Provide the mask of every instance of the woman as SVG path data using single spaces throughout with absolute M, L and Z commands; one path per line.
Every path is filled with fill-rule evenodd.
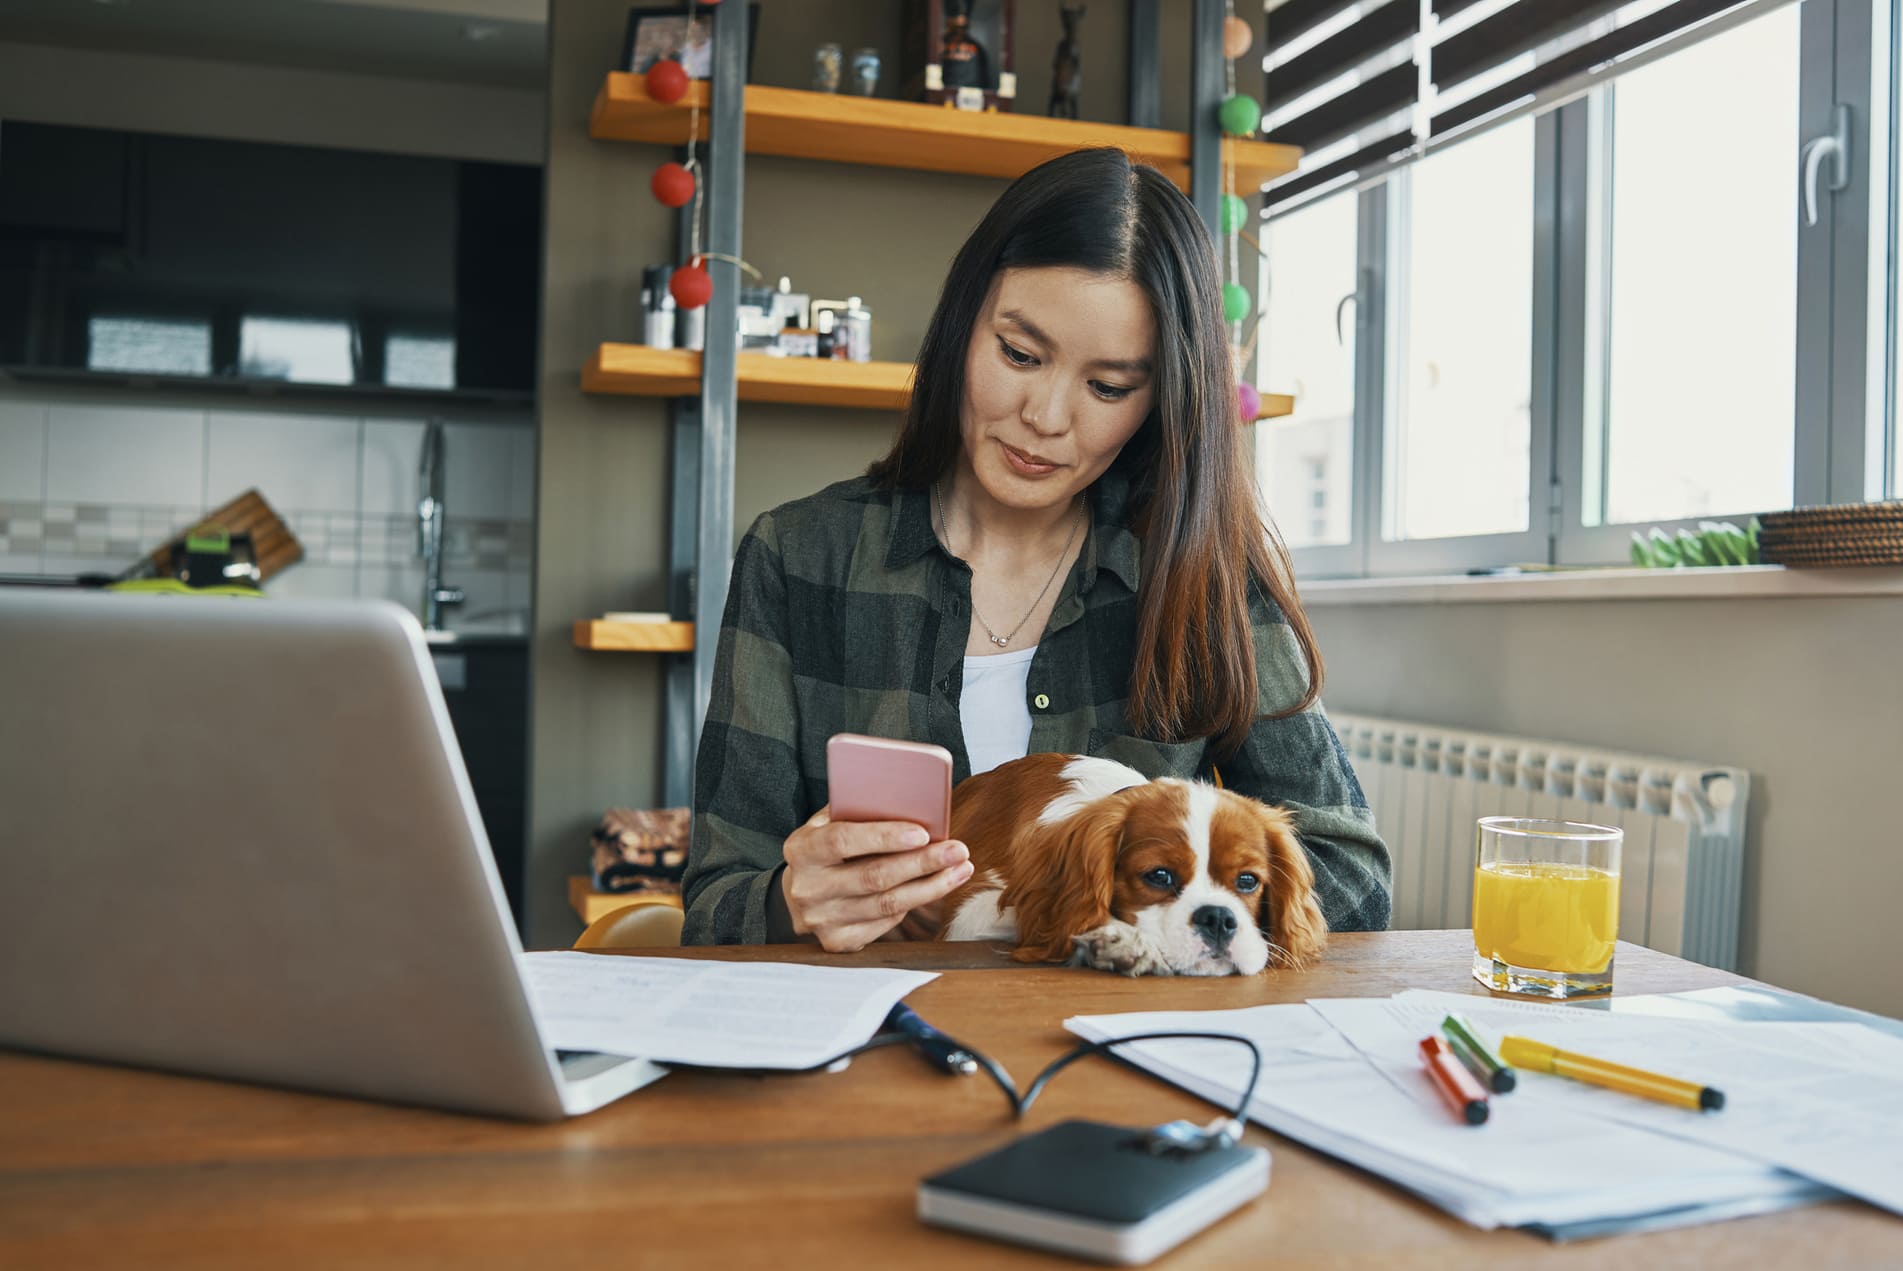
M 778 942 L 806 938 L 843 952 L 889 934 L 914 910 L 924 917 L 971 872 L 964 844 L 932 843 L 917 826 L 831 823 L 826 814 L 825 741 L 838 731 L 938 742 L 955 756 L 955 781 L 1029 752 L 1093 753 L 1122 761 L 1152 777 L 1220 775 L 1230 789 L 1290 808 L 1315 867 L 1318 897 L 1331 930 L 1382 929 L 1389 919 L 1390 862 L 1349 764 L 1318 703 L 1322 662 L 1294 589 L 1287 556 L 1263 520 L 1244 455 L 1213 244 L 1188 201 L 1165 177 L 1113 150 L 1084 150 L 1049 161 L 1010 185 L 956 257 L 920 352 L 909 415 L 892 450 L 866 474 L 762 515 L 737 552 L 698 762 L 694 827 L 685 883 L 687 943 Z M 904 934 L 929 934 L 931 922 L 914 919 Z

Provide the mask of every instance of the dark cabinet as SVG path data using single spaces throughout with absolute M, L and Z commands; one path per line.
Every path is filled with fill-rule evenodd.
M 522 929 L 526 825 L 528 702 L 528 647 L 522 638 L 473 638 L 431 650 L 452 723 L 518 932 Z

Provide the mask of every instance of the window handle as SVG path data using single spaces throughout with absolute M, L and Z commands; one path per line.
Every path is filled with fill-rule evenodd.
M 1358 302 L 1358 291 L 1352 291 L 1343 295 L 1338 302 L 1335 310 L 1334 321 L 1338 345 L 1345 347 L 1346 341 L 1342 323 L 1344 310 L 1351 303 Z
M 1833 111 L 1833 132 L 1829 135 L 1817 137 L 1806 143 L 1801 152 L 1804 222 L 1806 227 L 1814 227 L 1818 222 L 1818 189 L 1822 167 L 1828 161 L 1830 165 L 1827 188 L 1833 192 L 1843 190 L 1849 184 L 1849 111 L 1845 105 L 1837 105 Z

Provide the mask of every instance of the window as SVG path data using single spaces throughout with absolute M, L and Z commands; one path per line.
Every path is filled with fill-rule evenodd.
M 1391 177 L 1390 349 L 1384 538 L 1423 539 L 1524 531 L 1529 527 L 1534 157 L 1533 120 L 1528 117 L 1451 147 Z
M 1588 323 L 1583 514 L 1587 525 L 1726 516 L 1792 506 L 1794 465 L 1798 221 L 1793 176 L 1799 145 L 1799 5 L 1789 5 L 1625 76 L 1600 90 L 1597 223 L 1589 229 L 1589 288 L 1598 287 Z
M 384 383 L 394 386 L 421 388 L 455 388 L 455 339 L 451 336 L 409 335 L 393 333 L 386 338 Z
M 1792 507 L 1903 494 L 1903 0 L 1805 0 L 1736 7 L 1678 35 L 1613 51 L 1550 90 L 1558 104 L 1479 93 L 1474 79 L 1449 91 L 1491 105 L 1431 136 L 1424 156 L 1384 170 L 1389 154 L 1351 172 L 1354 188 L 1283 202 L 1268 223 L 1262 387 L 1297 394 L 1296 415 L 1257 430 L 1263 486 L 1286 515 L 1302 576 L 1450 572 L 1523 563 L 1624 564 L 1634 528 L 1680 528 Z M 1513 8 L 1487 1 L 1440 7 L 1433 49 Z M 1582 40 L 1599 40 L 1661 11 L 1661 0 L 1604 7 Z M 1838 138 L 1846 161 L 1824 158 L 1812 222 L 1804 212 L 1804 155 L 1830 156 Z M 1352 294 L 1357 321 L 1336 338 L 1334 305 Z M 1313 499 L 1316 461 L 1325 461 L 1326 497 Z
M 1355 316 L 1353 304 L 1342 304 L 1356 292 L 1357 202 L 1352 193 L 1323 200 L 1263 225 L 1264 281 L 1259 293 L 1266 298 L 1258 340 L 1258 379 L 1263 392 L 1293 393 L 1296 405 L 1291 416 L 1262 420 L 1256 427 L 1258 478 L 1271 514 L 1287 514 L 1289 522 L 1279 526 L 1291 548 L 1346 544 L 1351 538 L 1352 429 L 1355 399 Z
M 210 374 L 211 348 L 210 322 L 132 317 L 93 317 L 88 320 L 88 367 L 94 370 L 201 376 Z
M 242 376 L 314 383 L 350 384 L 355 380 L 352 327 L 343 322 L 267 318 L 250 316 L 243 318 L 240 334 L 240 372 Z

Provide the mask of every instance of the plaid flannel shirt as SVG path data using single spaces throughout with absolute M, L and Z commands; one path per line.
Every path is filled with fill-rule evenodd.
M 885 491 L 858 477 L 768 512 L 755 521 L 738 548 L 719 642 L 711 701 L 698 752 L 692 837 L 684 884 L 686 944 L 767 943 L 769 904 L 786 838 L 828 802 L 825 747 L 833 733 L 850 732 L 934 742 L 952 752 L 955 782 L 970 774 L 960 720 L 963 663 L 970 621 L 970 570 L 938 543 L 925 491 Z M 1134 656 L 1141 544 L 1126 524 L 1128 481 L 1115 467 L 1090 488 L 1091 526 L 1035 652 L 1025 689 L 1032 721 L 1029 751 L 1089 754 L 1123 762 L 1152 777 L 1208 778 L 1212 765 L 1203 740 L 1161 743 L 1133 734 L 1124 713 Z M 1391 864 L 1347 755 L 1318 703 L 1286 719 L 1258 718 L 1240 751 L 1220 761 L 1227 788 L 1289 809 L 1314 867 L 1318 900 L 1331 930 L 1383 929 L 1390 919 Z M 1265 715 L 1298 700 L 1307 683 L 1301 652 L 1279 610 L 1260 588 L 1251 587 L 1260 712 Z

